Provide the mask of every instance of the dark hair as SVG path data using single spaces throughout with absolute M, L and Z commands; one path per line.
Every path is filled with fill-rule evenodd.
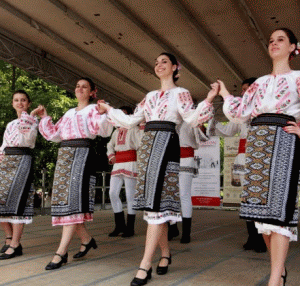
M 95 83 L 89 78 L 87 77 L 83 77 L 81 78 L 76 82 L 79 82 L 80 80 L 84 80 L 88 82 L 90 86 L 92 92 L 93 91 L 96 89 Z
M 18 90 L 14 92 L 12 96 L 13 99 L 14 95 L 20 93 L 18 94 L 22 94 L 25 95 L 28 100 L 29 103 L 31 103 L 31 100 L 29 96 L 26 92 L 27 91 L 22 90 Z
M 255 82 L 257 78 L 253 77 L 246 79 L 242 82 L 242 85 L 247 84 L 250 86 L 251 84 Z
M 291 44 L 295 44 L 295 46 L 296 46 L 294 51 L 292 52 L 291 53 L 289 59 L 290 59 L 296 56 L 296 53 L 295 52 L 297 48 L 297 45 L 298 41 L 295 35 L 290 29 L 283 27 L 279 28 L 276 28 L 273 32 L 281 30 L 281 31 L 285 32 L 285 33 L 289 39 L 290 43 Z
M 129 106 L 122 106 L 118 109 L 125 110 L 126 111 L 128 115 L 133 114 L 133 108 Z
M 89 78 L 87 77 L 84 77 L 80 78 L 77 82 L 77 84 L 80 80 L 84 80 L 88 82 L 90 86 L 91 90 L 91 91 L 95 91 L 96 89 L 95 83 Z M 95 98 L 91 96 L 90 95 L 89 102 L 92 102 Z
M 167 56 L 170 60 L 172 64 L 177 66 L 175 71 L 173 73 L 173 80 L 175 83 L 178 79 L 178 77 L 176 77 L 178 74 L 178 68 L 179 64 L 176 58 L 173 54 L 165 52 L 164 52 L 160 54 L 160 56 L 163 55 Z

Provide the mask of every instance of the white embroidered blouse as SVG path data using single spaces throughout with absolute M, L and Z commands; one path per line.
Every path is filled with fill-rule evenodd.
M 137 150 L 141 142 L 143 134 L 143 130 L 136 126 L 136 127 L 129 129 L 122 128 L 118 128 L 114 131 L 110 140 L 107 145 L 107 156 L 110 161 L 115 156 L 116 152 L 132 150 Z M 113 169 L 110 176 L 120 175 L 124 175 L 130 177 L 137 177 L 137 170 L 136 161 L 130 161 L 128 162 L 114 163 Z
M 75 108 L 71 109 L 65 113 L 63 117 L 55 124 L 53 124 L 52 119 L 49 115 L 41 119 L 39 126 L 39 131 L 47 141 L 60 142 L 64 140 L 67 140 L 83 138 L 95 139 L 97 134 L 103 137 L 109 137 L 112 131 L 113 127 L 108 121 L 106 114 L 100 115 L 97 110 L 95 104 L 91 104 L 77 112 Z
M 20 118 L 14 120 L 8 123 L 4 133 L 2 146 L 0 148 L 0 163 L 3 158 L 5 153 L 4 149 L 7 147 L 28 147 L 32 149 L 35 147 L 36 138 L 37 136 L 38 120 L 35 116 L 31 116 L 27 113 L 23 111 Z
M 163 92 L 158 90 L 149 92 L 141 103 L 137 107 L 133 115 L 127 115 L 122 112 L 122 110 L 111 108 L 108 113 L 111 120 L 114 124 L 128 129 L 138 124 L 143 121 L 149 122 L 150 121 L 168 121 L 180 124 L 183 120 L 195 127 L 207 121 L 213 117 L 213 105 L 205 100 L 199 103 L 196 109 L 193 108 L 193 102 L 189 91 L 181 87 L 177 87 Z
M 263 113 L 273 113 L 289 115 L 295 117 L 296 121 L 300 122 L 300 71 L 292 71 L 288 73 L 279 75 L 266 75 L 257 79 L 248 89 L 242 98 L 238 97 L 228 96 L 224 99 L 223 111 L 229 120 L 238 123 L 243 123 Z

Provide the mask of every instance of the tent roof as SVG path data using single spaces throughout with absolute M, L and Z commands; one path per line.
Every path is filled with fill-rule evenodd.
M 176 55 L 182 66 L 179 84 L 189 90 L 196 101 L 203 100 L 209 89 L 209 84 L 219 78 L 223 80 L 233 94 L 239 95 L 242 80 L 251 77 L 258 77 L 270 72 L 271 64 L 267 52 L 268 36 L 277 27 L 286 26 L 298 33 L 300 16 L 299 1 L 294 0 L 288 1 L 214 0 L 210 1 L 198 0 L 83 0 L 5 0 L 0 2 L 1 21 L 0 26 L 0 58 L 26 69 L 69 90 L 74 90 L 76 79 L 80 76 L 88 76 L 94 79 L 100 89 L 100 94 L 114 105 L 135 104 L 143 99 L 146 92 L 159 88 L 159 82 L 153 71 L 154 61 L 161 52 L 167 51 Z M 222 118 L 221 100 L 217 99 L 216 105 L 218 118 Z M 292 68 L 300 70 L 300 59 L 294 59 Z

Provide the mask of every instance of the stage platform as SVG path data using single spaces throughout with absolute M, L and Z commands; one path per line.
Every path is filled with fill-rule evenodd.
M 88 228 L 98 244 L 98 248 L 90 251 L 86 257 L 76 260 L 71 257 L 78 251 L 80 242 L 77 237 L 72 241 L 69 251 L 69 262 L 58 270 L 52 271 L 44 271 L 46 264 L 50 261 L 58 246 L 61 233 L 61 227 L 51 227 L 51 216 L 36 216 L 32 225 L 26 226 L 22 242 L 24 252 L 23 256 L 0 262 L 0 286 L 17 285 L 45 285 L 82 285 L 86 286 L 91 285 L 129 285 L 135 275 L 143 253 L 145 238 L 146 224 L 140 211 L 137 216 L 136 227 L 136 235 L 131 238 L 109 238 L 108 234 L 114 227 L 112 211 L 104 210 L 95 212 L 94 222 L 87 224 Z M 252 251 L 244 251 L 242 246 L 247 237 L 245 221 L 239 219 L 237 210 L 200 209 L 194 211 L 192 230 L 192 242 L 188 244 L 180 244 L 178 237 L 171 242 L 172 262 L 167 275 L 159 276 L 154 272 L 152 278 L 147 285 L 159 286 L 176 285 L 222 285 L 226 286 L 239 285 L 267 285 L 268 276 L 270 271 L 268 253 L 258 254 Z M 287 261 L 288 277 L 287 286 L 300 285 L 300 245 L 292 242 Z M 158 250 L 153 265 L 154 271 L 160 256 Z M 1 229 L 0 236 L 2 242 L 4 234 Z

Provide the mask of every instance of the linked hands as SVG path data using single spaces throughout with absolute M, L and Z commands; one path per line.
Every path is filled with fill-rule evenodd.
M 98 100 L 97 103 L 97 109 L 99 113 L 99 114 L 103 114 L 108 112 L 110 110 L 111 106 L 108 105 L 110 104 L 108 104 L 103 100 Z
M 208 93 L 206 99 L 208 102 L 212 103 L 212 102 L 214 99 L 219 93 L 220 88 L 220 84 L 218 82 L 214 82 L 216 83 L 211 84 L 211 88 L 212 88 Z
M 38 107 L 33 110 L 30 114 L 32 116 L 40 116 L 42 118 L 47 116 L 47 112 L 44 106 L 43 105 L 39 105 Z
M 230 94 L 225 85 L 223 81 L 219 80 L 218 80 L 212 84 L 211 83 L 211 88 L 213 88 L 209 91 L 206 99 L 211 103 L 216 96 L 219 95 L 224 99 Z

